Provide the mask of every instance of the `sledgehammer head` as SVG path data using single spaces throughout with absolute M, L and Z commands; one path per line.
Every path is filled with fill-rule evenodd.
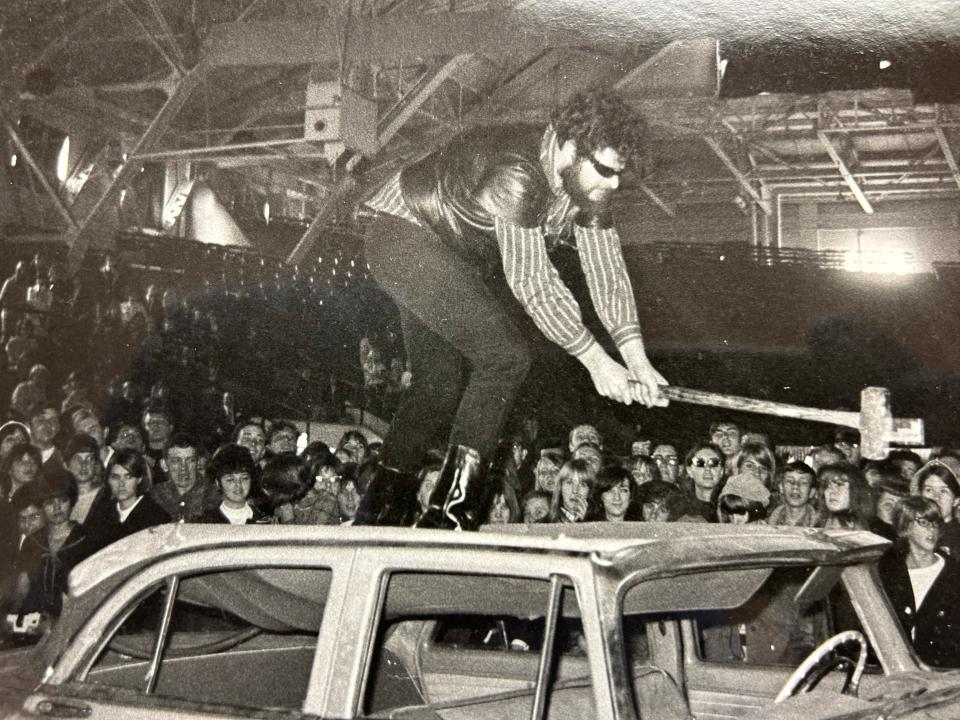
M 887 389 L 878 387 L 867 387 L 862 390 L 859 421 L 861 456 L 867 459 L 883 459 L 887 457 L 891 443 L 906 445 L 922 445 L 924 441 L 924 428 L 922 419 L 894 419 L 890 407 L 890 394 Z

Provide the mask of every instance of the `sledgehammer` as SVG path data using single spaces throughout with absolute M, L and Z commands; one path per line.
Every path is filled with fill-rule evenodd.
M 908 445 L 922 445 L 924 441 L 924 425 L 922 419 L 893 419 L 890 407 L 890 394 L 887 389 L 878 387 L 866 387 L 861 391 L 861 412 L 826 410 L 770 401 L 672 386 L 660 386 L 661 395 L 673 401 L 831 424 L 855 428 L 860 431 L 860 442 L 861 456 L 868 459 L 882 459 L 886 457 L 891 444 Z

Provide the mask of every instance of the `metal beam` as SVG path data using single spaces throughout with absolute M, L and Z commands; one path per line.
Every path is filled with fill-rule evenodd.
M 384 146 L 418 110 L 432 95 L 438 88 L 472 57 L 471 55 L 457 55 L 445 62 L 431 74 L 427 75 L 409 92 L 405 96 L 400 106 L 392 113 L 388 114 L 378 126 L 377 135 L 377 142 L 380 147 Z
M 163 136 L 192 93 L 209 72 L 209 66 L 202 59 L 201 62 L 183 76 L 174 93 L 169 97 L 130 151 L 127 159 L 113 176 L 111 181 L 92 206 L 77 228 L 67 234 L 69 249 L 67 260 L 69 273 L 73 274 L 79 269 L 91 239 L 91 225 L 108 200 L 142 167 L 142 161 L 135 158 L 151 149 Z M 77 198 L 78 203 L 84 196 L 83 192 Z
M 664 212 L 671 217 L 676 217 L 676 208 L 674 204 L 670 204 L 665 201 L 651 188 L 645 183 L 642 182 L 637 185 L 647 196 L 652 201 Z
M 323 201 L 315 217 L 301 238 L 286 259 L 286 263 L 291 265 L 302 263 L 307 254 L 313 246 L 323 230 L 336 216 L 337 208 L 346 195 L 355 187 L 355 179 L 350 175 L 346 175 L 330 191 Z
M 77 223 L 70 211 L 35 160 L 15 129 L 7 120 L 3 121 L 4 128 L 30 169 L 33 171 L 47 195 L 52 199 L 55 207 L 71 228 L 76 229 Z
M 943 154 L 955 181 L 960 188 L 960 168 L 958 168 L 957 160 L 944 130 L 938 126 L 934 131 Z
M 133 17 L 134 21 L 145 34 L 149 41 L 173 71 L 179 75 L 184 74 L 184 69 L 181 63 L 174 59 L 161 44 L 151 31 L 134 11 L 130 5 L 128 0 L 123 0 L 123 5 L 129 15 Z
M 771 215 L 771 210 L 770 203 L 763 199 L 757 189 L 753 187 L 746 175 L 740 170 L 715 138 L 706 135 L 702 138 L 713 151 L 737 181 L 745 192 L 750 196 L 766 215 Z
M 587 36 L 579 30 L 546 28 L 541 24 L 535 27 L 523 14 L 506 11 L 496 11 L 420 14 L 391 14 L 352 21 L 349 29 L 346 64 L 421 62 L 426 57 L 480 54 L 493 58 L 516 53 L 524 54 L 539 48 L 555 47 L 602 46 L 617 50 L 629 50 L 633 45 L 622 40 Z M 341 59 L 339 38 L 328 21 L 279 20 L 218 24 L 213 26 L 208 36 L 210 47 L 207 53 L 212 66 L 339 64 Z
M 856 179 L 850 171 L 846 163 L 832 143 L 825 131 L 817 130 L 817 137 L 823 145 L 830 156 L 847 185 L 865 213 L 869 214 L 873 214 L 874 210 L 870 202 L 864 193 Z

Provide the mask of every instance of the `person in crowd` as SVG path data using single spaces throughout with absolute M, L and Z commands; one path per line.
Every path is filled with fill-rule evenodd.
M 846 456 L 837 448 L 829 444 L 816 447 L 811 450 L 805 462 L 817 472 L 823 467 L 827 465 L 837 465 L 847 463 Z
M 338 523 L 338 510 L 337 499 L 344 475 L 350 469 L 341 462 L 331 450 L 324 445 L 322 452 L 318 447 L 316 451 L 306 452 L 300 456 L 308 467 L 309 486 L 306 493 L 293 504 L 294 524 L 315 525 L 329 525 Z
M 424 515 L 430 507 L 430 499 L 436 487 L 437 482 L 439 478 L 442 465 L 442 458 L 429 455 L 426 461 L 422 466 L 416 477 L 418 482 L 416 495 L 417 507 L 415 520 Z
M 147 405 L 142 415 L 141 425 L 146 437 L 146 444 L 144 455 L 153 472 L 153 480 L 158 483 L 163 481 L 161 474 L 160 462 L 165 454 L 172 436 L 174 426 L 172 417 L 169 410 L 163 404 L 152 402 Z
M 910 482 L 924 463 L 920 456 L 916 453 L 910 450 L 900 448 L 892 450 L 888 453 L 887 460 L 894 465 L 905 479 Z
M 254 484 L 259 475 L 258 468 L 248 448 L 235 444 L 221 446 L 211 459 L 208 469 L 208 477 L 217 485 L 222 499 L 220 505 L 208 511 L 202 518 L 201 522 L 238 525 L 251 524 L 269 524 L 273 522 L 272 518 L 252 501 L 254 494 Z
M 286 420 L 278 419 L 273 422 L 267 437 L 267 448 L 272 455 L 278 455 L 286 453 L 295 453 L 297 448 L 297 441 L 300 433 L 292 422 Z
M 341 437 L 337 445 L 335 453 L 343 463 L 347 463 L 362 464 L 366 459 L 368 441 L 365 435 L 361 432 L 357 430 L 347 430 Z
M 610 464 L 602 468 L 597 474 L 591 497 L 588 500 L 589 512 L 588 519 L 595 520 L 604 520 L 610 522 L 620 522 L 639 519 L 640 513 L 636 511 L 634 500 L 635 495 L 633 480 L 629 472 L 620 465 Z
M 823 514 L 821 528 L 868 529 L 875 504 L 872 491 L 857 469 L 845 463 L 821 467 L 817 474 L 817 478 Z
M 359 466 L 353 465 L 350 470 L 341 478 L 339 489 L 337 493 L 337 502 L 340 524 L 345 525 L 352 525 L 358 509 L 361 498 L 365 490 L 365 473 L 359 471 Z M 356 472 L 351 471 L 355 468 Z
M 741 429 L 737 424 L 727 419 L 720 419 L 710 424 L 708 438 L 713 444 L 719 447 L 727 462 L 726 472 L 734 473 L 733 461 L 741 447 Z
M 891 541 L 895 541 L 897 537 L 895 523 L 896 507 L 899 502 L 910 495 L 910 484 L 891 463 L 883 462 L 876 465 L 879 479 L 873 489 L 877 497 L 874 517 L 870 519 L 869 530 Z
M 43 402 L 35 405 L 30 411 L 29 418 L 31 433 L 31 441 L 41 454 L 41 466 L 63 466 L 63 459 L 56 443 L 61 428 L 59 407 L 51 402 Z
M 512 484 L 502 477 L 487 477 L 491 486 L 489 491 L 490 495 L 489 502 L 485 515 L 485 523 L 489 525 L 515 523 L 520 521 L 521 516 L 519 504 Z
M 960 474 L 960 461 L 950 455 L 930 460 L 915 475 L 911 483 L 911 492 L 932 500 L 938 507 L 943 522 L 940 528 L 940 550 L 943 554 L 960 561 L 960 523 L 957 519 L 957 509 L 960 504 L 960 483 L 957 478 Z
M 534 467 L 534 489 L 540 491 L 552 494 L 555 488 L 558 474 L 565 460 L 563 452 L 560 448 L 544 448 L 540 450 L 538 460 Z
M 545 336 L 584 364 L 598 393 L 627 404 L 638 401 L 650 406 L 660 401 L 659 385 L 666 382 L 647 357 L 617 232 L 609 220 L 609 203 L 633 150 L 643 145 L 645 123 L 623 99 L 606 89 L 576 95 L 555 113 L 549 126 L 484 126 L 465 131 L 448 144 L 395 174 L 366 204 L 377 213 L 368 228 L 365 255 L 373 277 L 397 303 L 414 377 L 384 441 L 381 474 L 413 473 L 436 434 L 442 431 L 451 445 L 470 446 L 488 463 L 531 363 L 530 341 L 513 317 L 516 301 Z M 598 316 L 618 348 L 623 364 L 611 358 L 586 328 L 575 299 L 548 260 L 545 237 L 573 235 Z M 497 277 L 505 280 L 513 295 L 491 291 Z M 461 384 L 464 359 L 471 368 L 465 387 Z
M 817 489 L 816 474 L 811 467 L 800 461 L 792 461 L 778 468 L 776 475 L 781 503 L 772 509 L 766 519 L 768 524 L 798 527 L 817 527 L 821 520 L 820 513 L 817 507 Z
M 30 432 L 28 427 L 24 424 L 20 422 L 11 420 L 0 425 L 0 465 L 15 446 L 19 444 L 30 444 Z
M 42 464 L 40 451 L 35 445 L 22 443 L 14 446 L 0 466 L 0 491 L 9 503 L 23 487 L 33 482 L 37 479 Z
M 754 443 L 762 445 L 772 450 L 773 446 L 768 435 L 765 433 L 749 429 L 743 431 L 741 437 L 741 448 L 748 443 Z
M 550 514 L 550 522 L 568 523 L 584 521 L 589 508 L 588 501 L 596 480 L 596 474 L 591 466 L 585 459 L 570 459 L 562 466 L 557 479 L 557 485 L 552 496 Z
M 960 568 L 955 560 L 938 554 L 942 524 L 942 513 L 934 500 L 914 495 L 903 499 L 897 505 L 894 517 L 897 541 L 892 552 L 888 552 L 879 562 L 879 573 L 886 592 L 900 621 L 920 659 L 934 668 L 960 668 Z
M 719 523 L 740 524 L 747 524 L 760 522 L 765 520 L 770 501 L 771 494 L 765 484 L 752 473 L 743 473 L 732 476 L 727 480 L 719 494 L 717 509 Z
M 91 437 L 97 442 L 98 448 L 98 456 L 101 461 L 104 461 L 105 432 L 103 426 L 95 412 L 85 407 L 78 407 L 70 416 L 70 426 L 74 434 L 85 434 Z
M 751 474 L 769 489 L 776 474 L 776 462 L 774 454 L 768 446 L 757 442 L 747 442 L 742 444 L 740 450 L 734 459 L 733 465 L 737 474 Z
M 76 486 L 68 472 L 62 468 L 46 468 L 37 484 L 37 496 L 45 516 L 46 530 L 34 533 L 25 541 L 22 553 L 27 559 L 18 581 L 17 593 L 24 598 L 18 610 L 24 614 L 39 612 L 50 618 L 59 617 L 62 609 L 62 599 L 67 590 L 67 577 L 74 566 L 90 555 L 92 549 L 82 526 L 70 519 L 71 510 L 76 497 Z
M 17 321 L 15 334 L 8 339 L 4 348 L 8 367 L 13 374 L 19 375 L 29 367 L 33 359 L 37 355 L 39 348 L 39 343 L 36 337 L 36 326 L 28 317 L 22 317 Z
M 568 452 L 572 454 L 579 445 L 586 442 L 591 443 L 602 450 L 603 448 L 603 439 L 597 428 L 593 425 L 589 424 L 580 424 L 573 427 L 568 436 Z
M 661 480 L 658 464 L 649 455 L 643 454 L 631 456 L 629 463 L 629 469 L 632 477 L 636 485 L 640 485 L 653 480 Z
M 633 439 L 630 444 L 629 453 L 629 457 L 645 456 L 649 457 L 652 452 L 653 443 L 651 439 L 644 435 L 638 433 Z
M 238 423 L 234 430 L 233 437 L 233 443 L 248 450 L 254 462 L 258 470 L 265 455 L 266 445 L 266 433 L 262 423 L 249 418 Z
M 643 522 L 675 522 L 685 515 L 685 502 L 684 493 L 676 484 L 660 480 L 652 480 L 638 487 L 636 491 L 636 504 L 640 509 Z
M 837 448 L 844 456 L 846 462 L 855 467 L 860 466 L 860 435 L 859 431 L 853 428 L 839 427 L 834 431 L 832 441 L 833 447 Z
M 263 492 L 268 500 L 268 505 L 275 520 L 281 524 L 298 524 L 295 511 L 295 507 L 307 494 L 315 482 L 311 467 L 301 458 L 292 453 L 282 453 L 269 458 L 263 468 L 260 481 Z
M 656 463 L 662 480 L 676 484 L 679 479 L 679 455 L 676 446 L 670 443 L 661 443 L 654 447 L 652 458 Z
M 85 525 L 88 517 L 99 517 L 111 503 L 111 494 L 109 488 L 103 485 L 103 468 L 100 463 L 99 447 L 95 439 L 86 434 L 75 434 L 67 444 L 64 453 L 65 464 L 71 475 L 76 486 L 77 496 L 73 498 L 70 519 L 81 526 Z
M 36 488 L 37 483 L 33 483 L 21 489 L 10 503 L 3 502 L 3 507 L 9 509 L 9 516 L 13 521 L 0 528 L 3 532 L 3 544 L 0 550 L 0 612 L 5 613 L 15 609 L 10 605 L 20 600 L 23 595 L 16 595 L 17 581 L 20 573 L 31 569 L 22 551 L 28 537 L 42 530 L 45 526 L 45 515 Z
M 550 491 L 535 489 L 527 493 L 522 500 L 522 519 L 524 523 L 529 524 L 543 523 L 549 520 L 550 509 L 553 493 Z
M 89 515 L 85 526 L 94 548 L 99 549 L 113 542 L 147 528 L 171 522 L 170 515 L 146 493 L 147 463 L 145 456 L 135 450 L 123 449 L 114 453 L 106 470 L 107 482 L 110 488 L 113 502 L 109 504 L 103 514 Z
M 717 522 L 717 499 L 723 479 L 725 467 L 725 459 L 722 451 L 718 445 L 711 443 L 699 442 L 687 454 L 684 465 L 684 474 L 679 485 L 687 495 L 690 504 L 689 513 L 700 516 L 708 522 Z
M 171 438 L 162 461 L 162 468 L 168 480 L 153 486 L 149 492 L 152 499 L 163 508 L 174 522 L 197 522 L 212 509 L 218 506 L 220 501 L 216 486 L 200 473 L 198 465 L 199 445 L 193 436 L 183 433 L 176 433 Z
M 573 451 L 571 457 L 574 459 L 581 459 L 587 462 L 594 474 L 597 474 L 604 465 L 604 458 L 603 453 L 600 447 L 592 443 L 584 442 L 577 446 Z
M 32 408 L 39 404 L 47 402 L 50 373 L 47 367 L 39 363 L 33 365 L 30 369 L 27 379 L 19 383 L 13 391 L 10 400 L 10 411 L 27 418 Z

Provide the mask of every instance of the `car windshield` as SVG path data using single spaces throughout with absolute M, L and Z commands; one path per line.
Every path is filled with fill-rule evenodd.
M 685 653 L 693 653 L 693 663 L 716 676 L 741 668 L 768 669 L 784 678 L 823 642 L 844 631 L 856 631 L 866 638 L 866 673 L 880 675 L 886 662 L 894 666 L 910 653 L 869 566 L 826 566 L 809 564 L 767 568 L 732 569 L 636 582 L 623 595 L 619 610 L 623 632 L 625 671 L 632 674 L 635 706 L 640 717 L 644 716 L 639 703 L 650 696 L 649 673 L 663 670 L 652 663 L 644 638 L 652 632 L 665 632 L 668 626 L 681 629 Z M 860 647 L 854 644 L 837 647 L 837 666 L 842 666 L 844 656 L 854 664 Z M 823 686 L 839 692 L 843 673 L 824 673 Z M 864 621 L 855 608 L 866 606 L 869 599 L 870 617 Z M 876 637 L 884 637 L 885 649 L 879 653 L 873 642 Z

